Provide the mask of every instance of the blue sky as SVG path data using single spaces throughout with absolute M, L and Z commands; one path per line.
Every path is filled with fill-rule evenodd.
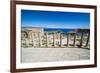
M 24 27 L 37 27 L 52 28 L 90 28 L 90 13 L 86 13 L 72 12 L 65 12 L 51 11 L 44 11 L 30 10 L 21 10 L 21 26 Z

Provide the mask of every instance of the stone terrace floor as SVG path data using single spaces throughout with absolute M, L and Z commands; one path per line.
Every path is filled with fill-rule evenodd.
M 90 50 L 86 49 L 78 48 L 22 48 L 22 54 L 21 59 L 22 63 L 38 62 L 48 62 L 63 61 L 78 60 L 88 60 L 90 57 Z

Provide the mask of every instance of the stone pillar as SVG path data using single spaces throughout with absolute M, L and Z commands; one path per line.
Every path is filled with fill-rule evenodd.
M 55 31 L 53 34 L 53 45 L 55 48 Z
M 26 44 L 28 48 L 29 46 L 30 36 L 30 32 L 28 31 L 27 30 L 28 38 L 26 40 Z
M 89 40 L 90 36 L 90 33 L 88 31 L 88 34 L 86 43 L 85 47 L 86 46 L 87 48 Z
M 73 43 L 74 47 L 75 47 L 76 35 L 76 33 L 74 33 L 74 39 Z
M 40 48 L 41 46 L 41 33 L 39 31 L 38 35 L 38 39 L 39 41 L 38 40 L 39 46 Z
M 60 33 L 58 33 L 58 39 L 59 39 L 58 43 L 58 47 L 60 47 L 61 43 L 60 37 Z
M 69 45 L 69 33 L 67 33 L 67 48 Z
M 48 47 L 48 32 L 46 32 L 46 47 Z
M 83 31 L 81 35 L 80 46 L 79 45 L 80 49 L 82 47 L 83 39 Z
M 62 47 L 62 33 L 60 33 L 60 47 Z
M 28 32 L 29 38 L 30 41 L 32 38 L 32 31 L 30 31 Z
M 34 38 L 34 34 L 36 33 L 32 32 L 32 37 L 33 47 L 35 47 L 35 45 L 34 42 L 35 44 Z

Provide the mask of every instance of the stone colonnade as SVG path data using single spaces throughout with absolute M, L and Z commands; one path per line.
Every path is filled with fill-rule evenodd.
M 63 37 L 62 38 L 63 34 L 67 35 L 65 36 L 66 38 L 66 47 L 69 47 L 70 46 L 69 42 L 70 44 L 70 39 L 69 39 L 72 34 L 73 36 L 73 44 L 72 44 L 74 48 L 76 45 L 76 37 L 77 33 L 75 32 L 65 33 L 58 33 L 54 32 L 52 33 L 53 39 L 52 38 L 53 42 L 53 47 L 56 47 L 56 34 L 59 34 L 59 38 L 60 42 L 59 48 L 60 47 L 64 46 L 62 45 L 63 43 L 62 44 L 63 39 L 62 41 Z M 42 38 L 43 35 L 44 37 L 44 34 L 39 33 L 41 32 L 36 33 L 31 31 L 27 34 L 29 34 L 29 38 L 31 39 L 33 46 L 33 48 L 36 44 L 35 45 L 36 41 L 35 43 L 36 38 L 38 41 L 38 47 L 42 47 L 43 44 L 41 43 L 43 43 Z M 80 34 L 81 37 L 79 47 L 81 48 L 83 44 L 83 36 L 84 34 L 88 34 L 87 37 L 85 47 L 87 47 L 89 43 L 87 42 L 89 42 L 90 34 L 88 31 L 87 33 L 81 32 L 81 36 Z M 49 34 L 50 33 L 46 32 L 45 31 L 45 35 L 46 45 L 45 43 L 46 47 L 49 47 L 49 44 L 48 40 L 50 40 L 52 39 L 48 39 Z M 38 36 L 35 36 L 36 35 Z M 26 41 L 26 43 L 27 43 L 27 42 Z

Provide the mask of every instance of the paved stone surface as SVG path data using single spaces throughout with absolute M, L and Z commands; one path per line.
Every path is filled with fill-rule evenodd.
M 22 63 L 38 62 L 50 62 L 59 61 L 63 61 L 78 60 L 86 60 L 90 58 L 90 50 L 86 49 L 78 48 L 22 48 L 22 54 L 21 59 Z

